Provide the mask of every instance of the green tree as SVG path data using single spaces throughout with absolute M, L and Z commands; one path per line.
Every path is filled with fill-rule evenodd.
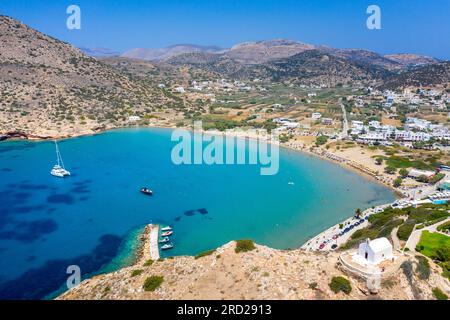
M 407 169 L 403 168 L 399 170 L 399 173 L 402 178 L 406 178 L 407 177 L 409 172 L 408 171 Z
M 324 135 L 321 135 L 316 137 L 316 141 L 315 142 L 316 146 L 318 146 L 326 144 L 328 140 L 328 137 Z
M 394 174 L 397 170 L 394 166 L 388 165 L 390 166 L 388 166 L 383 170 L 387 173 L 390 174 Z
M 393 182 L 393 186 L 396 187 L 400 187 L 403 181 L 399 176 L 398 178 L 396 178 Z

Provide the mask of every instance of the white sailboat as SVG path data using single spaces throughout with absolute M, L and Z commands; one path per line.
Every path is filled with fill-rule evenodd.
M 70 172 L 69 171 L 65 169 L 64 165 L 57 143 L 56 139 L 55 141 L 55 145 L 57 158 L 57 163 L 52 169 L 50 173 L 54 176 L 63 178 L 67 176 L 70 176 Z

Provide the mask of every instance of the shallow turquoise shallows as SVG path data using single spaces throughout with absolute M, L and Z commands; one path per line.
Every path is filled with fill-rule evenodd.
M 164 129 L 130 129 L 113 131 L 102 134 L 60 141 L 59 146 L 67 169 L 72 172 L 72 176 L 64 179 L 53 177 L 49 172 L 56 159 L 53 142 L 0 142 L 0 271 L 0 298 L 42 298 L 64 285 L 67 277 L 66 270 L 68 265 L 79 265 L 83 276 L 116 268 L 130 262 L 131 239 L 144 224 L 157 223 L 173 226 L 174 230 L 173 243 L 176 248 L 163 254 L 178 255 L 192 255 L 221 245 L 233 239 L 250 238 L 261 244 L 277 248 L 295 248 L 324 229 L 353 214 L 356 208 L 365 208 L 395 200 L 390 190 L 338 165 L 307 155 L 284 149 L 280 149 L 280 167 L 278 175 L 260 176 L 260 167 L 253 165 L 173 165 L 170 156 L 175 142 L 170 141 L 171 131 Z M 138 191 L 143 186 L 149 186 L 155 192 L 151 198 Z

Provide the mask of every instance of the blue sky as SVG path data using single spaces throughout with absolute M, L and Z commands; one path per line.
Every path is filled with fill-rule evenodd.
M 444 0 L 282 0 L 87 0 L 0 0 L 0 13 L 11 16 L 41 31 L 79 47 L 103 47 L 121 51 L 137 47 L 155 48 L 180 43 L 189 43 L 227 47 L 240 42 L 279 38 L 286 38 L 314 44 L 322 44 L 340 48 L 364 48 L 383 53 L 401 53 L 405 52 L 429 55 L 444 59 L 450 59 L 450 1 Z M 72 4 L 80 5 L 82 15 L 82 30 L 67 30 L 66 25 L 66 8 Z M 368 30 L 366 26 L 366 9 L 371 3 L 380 6 L 382 15 L 382 30 Z

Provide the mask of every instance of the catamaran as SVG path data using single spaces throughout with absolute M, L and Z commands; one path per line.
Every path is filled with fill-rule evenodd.
M 50 173 L 54 176 L 63 178 L 67 176 L 70 176 L 70 172 L 69 171 L 65 169 L 64 165 L 57 143 L 56 139 L 55 141 L 55 145 L 57 158 L 57 163 L 52 169 Z

